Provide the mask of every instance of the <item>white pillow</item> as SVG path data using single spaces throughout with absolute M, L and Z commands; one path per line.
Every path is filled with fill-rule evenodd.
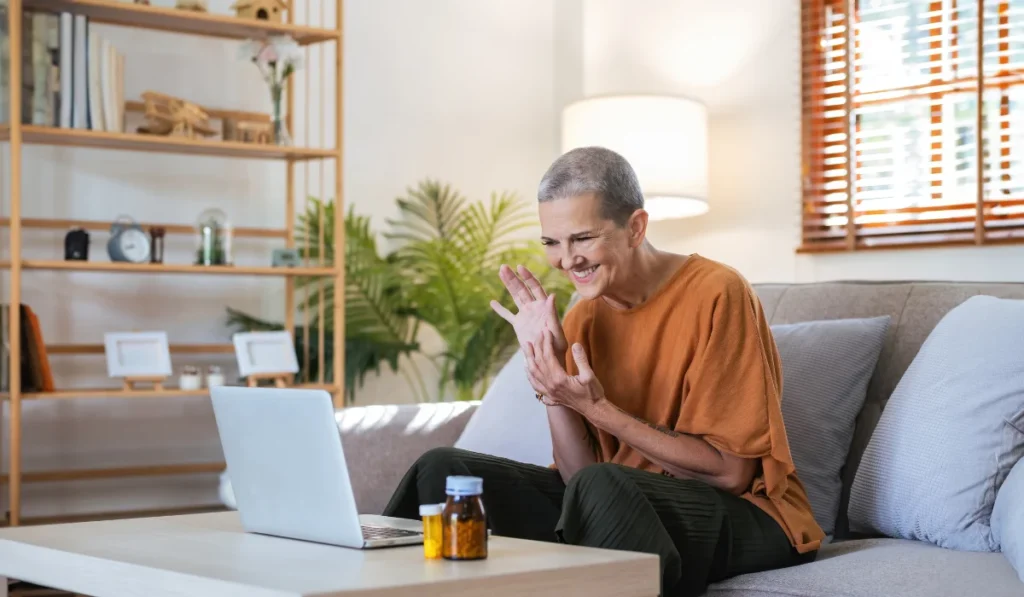
M 549 466 L 553 461 L 552 445 L 545 406 L 535 398 L 535 393 L 527 378 L 525 367 L 525 358 L 522 351 L 517 351 L 495 378 L 454 447 L 540 466 Z
M 990 519 L 997 492 L 1015 462 L 1024 454 L 1024 437 L 1014 425 L 1024 412 L 1024 301 L 975 296 L 948 312 L 932 331 L 891 396 L 861 460 L 852 488 L 848 512 L 851 530 L 929 542 L 946 548 L 976 551 L 997 551 L 998 545 L 991 532 Z
M 993 535 L 1000 546 L 1001 551 L 1017 572 L 1020 579 L 1024 583 L 1024 457 L 1013 468 L 997 494 L 991 520 Z M 1022 426 L 1021 433 L 1024 437 L 1024 413 L 1022 413 Z

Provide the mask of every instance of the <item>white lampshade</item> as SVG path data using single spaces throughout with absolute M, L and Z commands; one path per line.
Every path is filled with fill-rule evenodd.
M 707 115 L 705 106 L 693 100 L 676 97 L 645 95 L 624 95 L 591 98 L 572 103 L 563 110 L 562 127 L 562 152 L 580 147 L 601 146 L 617 152 L 630 162 L 637 174 L 645 199 L 645 207 L 651 218 L 659 220 L 694 216 L 708 212 Z

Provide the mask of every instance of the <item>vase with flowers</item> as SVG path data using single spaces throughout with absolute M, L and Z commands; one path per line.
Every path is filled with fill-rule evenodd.
M 250 40 L 243 44 L 241 51 L 242 56 L 255 64 L 269 88 L 272 105 L 272 118 L 274 142 L 279 145 L 291 145 L 291 138 L 284 121 L 283 93 L 287 79 L 302 66 L 303 55 L 300 46 L 289 35 L 271 36 L 264 40 Z

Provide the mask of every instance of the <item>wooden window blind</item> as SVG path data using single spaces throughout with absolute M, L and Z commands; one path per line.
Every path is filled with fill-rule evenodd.
M 802 0 L 803 199 L 801 252 L 1024 242 L 1024 0 Z

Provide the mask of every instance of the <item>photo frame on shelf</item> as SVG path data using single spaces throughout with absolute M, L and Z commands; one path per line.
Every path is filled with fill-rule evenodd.
M 299 368 L 292 336 L 288 331 L 272 331 L 268 332 L 243 332 L 234 334 L 233 339 L 240 376 L 248 378 L 270 378 L 291 376 L 298 372 Z
M 152 380 L 165 378 L 172 373 L 169 347 L 166 331 L 148 331 L 146 332 L 114 332 L 104 334 L 104 341 L 108 375 L 112 377 L 120 377 L 128 380 L 137 379 Z

